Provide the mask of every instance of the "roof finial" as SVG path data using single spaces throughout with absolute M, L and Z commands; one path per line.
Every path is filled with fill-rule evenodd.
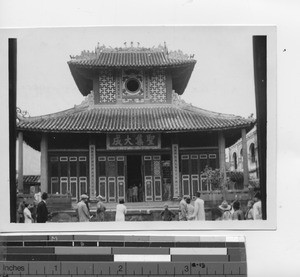
M 164 43 L 164 52 L 167 56 L 168 55 L 168 51 L 167 46 L 165 40 Z
M 124 46 L 127 47 L 127 42 L 124 42 Z
M 131 48 L 133 48 L 133 42 L 131 42 Z
M 140 43 L 138 41 L 137 43 L 137 47 L 139 48 L 140 47 Z

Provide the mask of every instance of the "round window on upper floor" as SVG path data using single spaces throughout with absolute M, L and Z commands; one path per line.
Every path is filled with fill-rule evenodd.
M 139 92 L 141 85 L 140 81 L 136 78 L 130 78 L 126 81 L 125 86 L 126 90 L 131 94 L 135 94 Z

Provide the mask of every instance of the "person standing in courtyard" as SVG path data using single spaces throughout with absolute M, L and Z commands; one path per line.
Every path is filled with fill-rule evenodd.
M 82 194 L 80 198 L 80 202 L 77 204 L 77 208 L 78 218 L 79 222 L 89 222 L 90 220 L 90 215 L 89 210 L 87 206 L 88 196 L 86 194 Z
M 25 203 L 25 207 L 23 212 L 24 216 L 24 223 L 33 223 L 33 219 L 30 211 L 29 208 L 31 208 L 31 205 L 27 203 Z
M 219 209 L 222 213 L 221 220 L 225 220 L 224 221 L 228 220 L 232 220 L 231 205 L 230 206 L 226 200 L 224 200 L 218 208 L 219 208 Z
M 96 217 L 97 221 L 104 221 L 106 208 L 103 202 L 101 202 L 105 200 L 105 198 L 103 196 L 99 195 L 95 198 L 99 199 L 99 200 L 96 207 Z
M 186 198 L 187 197 L 183 196 L 179 204 L 179 221 L 186 221 L 187 219 L 187 205 Z
M 200 198 L 201 194 L 202 193 L 198 191 L 196 194 L 197 199 L 195 200 L 194 205 L 194 213 L 190 218 L 190 220 L 195 219 L 197 221 L 205 221 L 205 215 L 204 200 Z
M 138 188 L 136 184 L 135 183 L 132 189 L 133 201 L 134 202 L 138 202 Z
M 162 220 L 165 221 L 172 221 L 173 218 L 175 218 L 175 214 L 171 211 L 168 208 L 168 204 L 164 204 L 164 209 L 161 213 Z
M 233 212 L 232 219 L 235 220 L 244 220 L 244 214 L 242 210 L 240 208 L 240 203 L 239 201 L 235 201 L 233 204 L 234 214 Z
M 18 223 L 24 223 L 24 213 L 23 213 L 24 211 L 26 200 L 27 199 L 22 196 L 20 196 L 20 200 L 21 200 L 18 206 L 17 214 L 18 216 Z
M 125 221 L 125 214 L 127 213 L 127 209 L 125 205 L 124 206 L 124 201 L 122 198 L 119 202 L 119 204 L 117 204 L 116 208 L 116 212 L 115 221 Z
M 189 197 L 186 199 L 187 207 L 187 220 L 193 220 L 195 219 L 190 219 L 194 213 L 194 207 L 191 203 L 191 199 Z
M 47 204 L 46 201 L 48 198 L 48 194 L 45 192 L 43 192 L 41 196 L 41 201 L 38 203 L 37 208 L 37 223 L 44 223 L 48 221 L 49 213 L 47 208 Z
M 253 220 L 253 206 L 254 202 L 253 200 L 249 200 L 247 204 L 247 210 L 245 214 L 245 220 Z
M 261 204 L 262 206 L 261 200 L 261 196 L 260 192 L 257 192 L 254 197 L 254 200 L 255 202 L 253 206 L 253 219 L 256 220 L 261 220 L 262 218 L 262 209 Z

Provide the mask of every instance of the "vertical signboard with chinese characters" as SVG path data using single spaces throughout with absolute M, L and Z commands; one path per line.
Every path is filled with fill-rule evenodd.
M 95 145 L 90 145 L 89 148 L 90 166 L 90 195 L 91 199 L 95 199 L 96 195 L 95 196 L 96 190 L 95 191 L 96 186 L 96 176 L 95 172 L 96 168 L 95 163 L 96 156 L 95 149 Z
M 137 149 L 160 149 L 161 147 L 161 139 L 160 134 L 154 133 L 132 133 L 126 134 L 122 133 L 118 133 L 116 134 L 111 134 L 107 135 L 107 149 L 112 150 L 116 150 Z
M 173 170 L 173 198 L 175 198 L 179 197 L 179 185 L 180 187 L 179 180 L 179 149 L 178 144 L 172 144 L 172 152 Z

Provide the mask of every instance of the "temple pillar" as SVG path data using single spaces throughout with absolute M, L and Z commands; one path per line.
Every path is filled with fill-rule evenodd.
M 219 165 L 220 171 L 223 177 L 222 180 L 222 184 L 224 184 L 226 179 L 226 169 L 225 152 L 225 140 L 224 133 L 222 132 L 218 132 L 218 140 L 219 158 Z
M 41 192 L 48 192 L 48 137 L 46 133 L 43 133 L 42 136 L 40 149 L 41 151 Z
M 18 134 L 18 191 L 21 193 L 23 193 L 24 188 L 23 185 L 23 134 L 24 133 L 20 132 Z
M 249 177 L 248 160 L 247 142 L 246 137 L 246 130 L 244 129 L 242 129 L 242 143 L 243 163 L 243 167 L 244 183 L 244 187 L 248 187 L 249 183 Z
M 89 195 L 91 200 L 95 200 L 96 198 L 96 149 L 95 142 L 91 137 L 89 140 L 89 180 L 90 178 L 89 185 Z

